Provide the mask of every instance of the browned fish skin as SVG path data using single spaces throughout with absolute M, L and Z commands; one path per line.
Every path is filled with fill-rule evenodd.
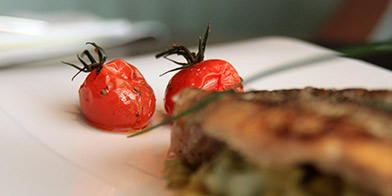
M 202 162 L 209 158 L 217 151 L 221 149 L 224 145 L 223 143 L 213 138 L 206 136 L 202 130 L 201 132 L 201 123 L 203 122 L 202 117 L 196 113 L 192 113 L 184 118 L 182 118 L 174 122 L 171 133 L 171 143 L 169 153 L 174 153 L 178 157 L 183 159 L 190 165 L 194 167 L 198 167 Z M 190 106 L 189 102 L 185 107 L 181 101 L 176 103 L 175 112 L 181 110 L 188 108 Z M 197 96 L 199 92 L 197 91 L 193 91 L 188 95 L 194 95 L 195 101 L 201 101 L 204 97 Z M 190 121 L 187 119 L 193 119 Z
M 308 88 L 295 90 L 265 91 L 228 95 L 202 109 L 175 122 L 172 134 L 172 141 L 171 150 L 181 158 L 198 165 L 203 159 L 210 156 L 225 143 L 257 163 L 262 164 L 292 165 L 311 164 L 324 171 L 340 175 L 349 182 L 372 192 L 382 195 L 392 195 L 392 91 L 383 90 L 375 91 L 369 91 L 361 89 L 331 90 Z M 181 111 L 198 102 L 212 93 L 191 89 L 186 89 L 179 96 L 176 112 Z M 178 153 L 182 149 L 187 149 L 185 153 Z M 189 155 L 190 150 L 194 153 Z M 194 158 L 198 156 L 203 158 Z

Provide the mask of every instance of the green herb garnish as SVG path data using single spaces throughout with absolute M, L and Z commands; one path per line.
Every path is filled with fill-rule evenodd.
M 165 120 L 160 123 L 157 124 L 134 134 L 127 136 L 129 137 L 127 138 L 132 137 L 145 133 L 152 130 L 156 128 L 167 124 L 179 118 L 194 112 L 198 110 L 203 108 L 212 102 L 217 100 L 224 96 L 225 95 L 235 93 L 235 91 L 233 90 L 230 90 L 226 91 L 222 91 L 211 95 L 189 108 L 184 111 Z

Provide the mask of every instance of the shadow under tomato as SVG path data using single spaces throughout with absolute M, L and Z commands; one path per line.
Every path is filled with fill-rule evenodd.
M 168 118 L 167 114 L 166 113 L 162 108 L 160 110 L 159 108 L 155 111 L 153 116 L 149 121 L 148 125 L 145 128 L 136 130 L 130 128 L 130 129 L 121 130 L 111 129 L 106 129 L 96 125 L 96 124 L 88 120 L 83 114 L 80 107 L 79 103 L 74 103 L 76 102 L 70 103 L 68 102 L 61 105 L 60 110 L 64 113 L 63 116 L 68 121 L 73 121 L 84 127 L 88 130 L 98 131 L 108 133 L 118 134 L 129 135 L 142 131 L 144 129 L 148 128 L 153 125 L 157 124 Z M 166 126 L 170 128 L 170 124 Z
M 93 133 L 87 135 L 92 135 L 103 133 L 103 137 L 107 137 L 107 139 L 102 139 L 102 137 L 96 141 L 107 142 L 99 147 L 90 147 L 95 149 L 93 150 L 86 149 L 85 143 L 81 144 L 75 148 L 83 148 L 78 156 L 88 156 L 94 158 L 88 158 L 98 161 L 94 163 L 100 166 L 92 166 L 88 169 L 100 173 L 104 173 L 110 171 L 115 173 L 112 174 L 106 173 L 110 176 L 141 176 L 141 181 L 158 180 L 162 178 L 164 170 L 164 162 L 167 158 L 167 154 L 170 142 L 170 126 L 165 126 L 158 128 L 151 132 L 132 138 L 127 138 L 127 133 L 121 132 L 113 132 L 97 128 L 90 125 L 82 113 L 78 104 L 79 103 L 64 103 L 58 108 L 63 112 L 63 116 L 68 121 L 72 121 L 85 128 L 81 128 L 75 131 L 90 131 Z M 157 123 L 166 117 L 164 112 L 157 111 L 151 120 L 151 123 Z M 102 146 L 106 146 L 104 151 L 100 151 L 96 149 L 103 148 Z M 99 171 L 99 168 L 107 168 L 103 171 Z M 88 140 L 88 138 L 78 138 L 81 140 Z M 106 152 L 110 148 L 110 153 Z M 86 135 L 81 134 L 82 137 Z

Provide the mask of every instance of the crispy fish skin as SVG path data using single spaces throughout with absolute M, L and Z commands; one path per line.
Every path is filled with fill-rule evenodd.
M 367 191 L 381 195 L 392 195 L 392 91 L 385 90 L 371 91 L 361 89 L 331 90 L 307 88 L 303 89 L 272 91 L 263 91 L 240 94 L 232 94 L 225 96 L 202 109 L 176 121 L 173 128 L 171 149 L 174 154 L 193 164 L 200 164 L 206 158 L 210 157 L 225 144 L 238 151 L 257 164 L 263 165 L 270 164 L 286 166 L 295 166 L 303 164 L 310 164 L 325 172 L 338 175 L 347 182 L 362 188 Z M 214 93 L 191 89 L 186 89 L 179 94 L 175 112 L 180 112 Z M 187 150 L 180 153 L 183 149 Z

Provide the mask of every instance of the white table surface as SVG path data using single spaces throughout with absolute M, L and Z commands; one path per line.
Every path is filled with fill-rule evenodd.
M 81 73 L 72 83 L 70 79 L 77 70 L 59 63 L 50 65 L 29 67 L 15 67 L 0 69 L 0 195 L 65 195 L 69 196 L 84 195 L 98 195 L 102 196 L 121 195 L 170 195 L 162 178 L 164 161 L 169 144 L 170 132 L 169 127 L 162 127 L 148 134 L 133 138 L 126 138 L 126 135 L 104 132 L 91 127 L 85 123 L 78 107 L 78 89 L 86 75 Z M 373 89 L 392 88 L 392 72 L 357 60 L 338 58 L 270 75 L 247 85 L 246 90 L 263 89 L 302 88 L 307 86 L 331 88 L 366 88 Z M 206 59 L 215 58 L 225 59 L 234 65 L 240 74 L 245 80 L 256 73 L 318 54 L 330 54 L 331 52 L 320 47 L 297 40 L 283 37 L 267 37 L 240 42 L 207 46 Z M 156 92 L 158 108 L 162 108 L 162 99 L 165 87 L 172 74 L 158 77 L 163 72 L 174 67 L 172 63 L 163 59 L 156 60 L 152 54 L 125 59 L 139 69 Z

